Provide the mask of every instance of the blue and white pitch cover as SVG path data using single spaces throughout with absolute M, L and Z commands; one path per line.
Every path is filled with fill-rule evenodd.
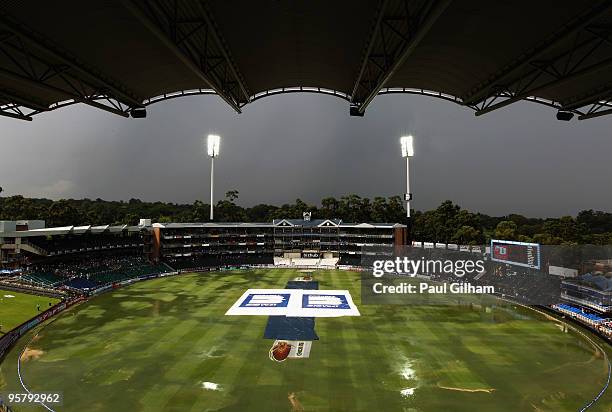
M 360 316 L 360 312 L 354 303 L 350 294 L 347 290 L 300 290 L 301 295 L 296 306 L 293 301 L 289 308 L 287 316 L 296 317 L 329 317 L 352 316 Z
M 361 316 L 348 291 L 344 290 L 312 290 L 290 289 L 248 289 L 232 306 L 225 315 L 247 315 L 305 317 L 324 317 Z
M 263 315 L 267 316 L 274 315 L 286 315 L 288 311 L 293 290 L 283 289 L 248 289 L 234 304 L 224 315 Z

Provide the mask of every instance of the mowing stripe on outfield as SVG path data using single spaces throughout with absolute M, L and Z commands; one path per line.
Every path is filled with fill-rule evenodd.
M 289 410 L 300 405 L 307 410 L 459 410 L 577 410 L 606 383 L 606 364 L 576 333 L 564 331 L 536 315 L 493 298 L 490 303 L 478 301 L 474 305 L 429 307 L 404 305 L 375 306 L 361 305 L 359 273 L 317 270 L 314 274 L 322 289 L 349 289 L 363 316 L 359 318 L 318 319 L 316 329 L 321 339 L 313 344 L 310 358 L 277 363 L 267 359 L 270 342 L 262 338 L 266 318 L 223 317 L 224 311 L 248 288 L 281 288 L 300 273 L 289 269 L 190 275 L 144 282 L 98 297 L 48 326 L 33 347 L 44 351 L 40 358 L 21 362 L 26 382 L 34 390 L 64 388 L 64 412 L 92 409 L 144 411 L 200 411 L 210 409 L 243 410 Z M 2 365 L 0 381 L 13 385 L 13 368 Z M 603 410 L 612 404 L 607 392 L 595 405 Z M 16 364 L 17 356 L 12 352 L 6 357 Z

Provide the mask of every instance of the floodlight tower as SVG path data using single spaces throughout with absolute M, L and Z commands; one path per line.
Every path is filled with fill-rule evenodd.
M 220 143 L 220 136 L 210 134 L 207 138 L 207 153 L 211 158 L 210 191 L 210 220 L 213 221 L 213 213 L 214 191 L 214 158 L 219 155 Z
M 406 158 L 406 190 L 405 197 L 407 213 L 407 218 L 410 218 L 410 202 L 412 199 L 412 194 L 410 191 L 409 166 L 409 161 L 410 157 L 414 156 L 413 138 L 412 134 L 407 136 L 402 136 L 400 139 L 402 157 Z

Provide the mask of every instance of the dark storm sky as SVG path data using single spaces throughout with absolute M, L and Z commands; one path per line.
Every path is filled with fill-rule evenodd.
M 415 209 L 435 208 L 442 200 L 450 199 L 471 210 L 497 215 L 515 212 L 533 216 L 558 216 L 589 208 L 612 211 L 612 116 L 586 121 L 559 122 L 552 109 L 525 102 L 476 118 L 471 111 L 451 103 L 420 96 L 379 96 L 363 118 L 350 118 L 346 101 L 329 96 L 296 94 L 271 97 L 248 105 L 240 116 L 214 96 L 195 96 L 159 103 L 149 107 L 147 119 L 125 119 L 85 106 L 79 105 L 37 116 L 32 123 L 0 118 L 0 186 L 4 187 L 4 196 L 18 194 L 34 197 L 128 199 L 134 197 L 149 201 L 156 200 L 191 203 L 196 199 L 208 200 L 210 160 L 205 157 L 203 137 L 212 132 L 222 135 L 221 155 L 216 161 L 216 198 L 230 189 L 240 190 L 239 203 L 246 206 L 262 202 L 278 204 L 299 198 L 316 204 L 323 197 L 355 193 L 366 196 L 402 194 L 404 190 L 405 166 L 399 152 L 399 137 L 406 133 L 414 133 L 416 157 L 412 159 L 411 170 Z

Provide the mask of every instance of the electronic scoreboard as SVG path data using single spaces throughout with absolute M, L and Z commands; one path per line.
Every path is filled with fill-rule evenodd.
M 491 240 L 490 252 L 492 261 L 535 269 L 540 269 L 540 262 L 541 256 L 540 245 L 536 243 L 531 243 L 502 240 Z

